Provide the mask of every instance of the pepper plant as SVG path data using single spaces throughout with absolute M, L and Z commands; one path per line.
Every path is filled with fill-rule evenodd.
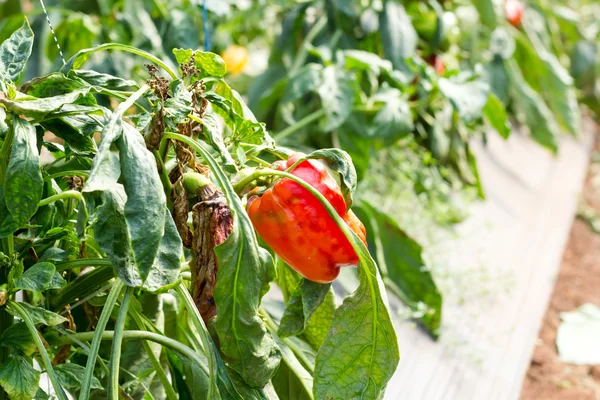
M 380 398 L 399 361 L 398 343 L 390 315 L 384 283 L 370 252 L 318 186 L 291 167 L 281 171 L 276 160 L 287 161 L 292 151 L 277 145 L 236 92 L 223 79 L 227 67 L 217 54 L 187 49 L 173 49 L 177 69 L 148 52 L 127 45 L 108 43 L 76 52 L 58 71 L 16 85 L 33 50 L 34 36 L 27 20 L 0 47 L 0 241 L 0 398 L 22 399 L 75 396 L 87 398 L 245 399 L 284 398 Z M 358 288 L 339 303 L 330 285 L 306 280 L 257 237 L 245 204 L 252 190 L 275 186 L 282 179 L 295 183 L 299 201 L 309 199 L 324 210 L 319 218 L 330 218 L 355 253 L 359 280 Z M 297 162 L 323 163 L 337 183 L 349 209 L 356 186 L 356 171 L 347 153 L 334 149 L 312 152 Z M 127 52 L 146 60 L 145 83 L 84 68 L 89 59 L 102 52 Z M 40 387 L 40 372 L 46 373 L 53 390 Z M 378 210 L 364 209 L 365 217 L 376 214 Z

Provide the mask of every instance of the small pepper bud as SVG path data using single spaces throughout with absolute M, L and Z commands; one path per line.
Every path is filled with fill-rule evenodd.
M 183 174 L 183 186 L 185 190 L 189 197 L 195 197 L 197 196 L 203 199 L 210 198 L 215 193 L 216 189 L 215 185 L 206 176 L 196 172 L 187 172 Z

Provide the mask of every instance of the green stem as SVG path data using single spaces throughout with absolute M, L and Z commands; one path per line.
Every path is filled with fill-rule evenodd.
M 41 200 L 38 204 L 38 207 L 42 207 L 63 199 L 70 198 L 74 198 L 82 202 L 85 202 L 83 196 L 79 191 L 73 190 L 68 190 Z
M 114 272 L 112 266 L 108 265 L 109 266 L 101 266 L 91 271 L 69 283 L 60 293 L 59 296 L 51 300 L 52 308 L 57 311 L 61 310 L 65 305 L 69 304 L 77 299 L 81 299 L 98 290 L 114 277 Z
M 171 198 L 172 187 L 167 170 L 160 152 L 160 150 L 154 150 L 153 152 L 158 164 L 160 171 L 160 177 L 165 193 L 167 199 L 170 200 Z M 161 144 L 162 147 L 162 141 Z
M 177 79 L 177 75 L 173 72 L 167 64 L 158 58 L 151 54 L 147 52 L 137 48 L 117 43 L 107 43 L 91 48 L 83 50 L 74 55 L 66 64 L 60 71 L 66 73 L 69 71 L 63 71 L 61 70 L 68 66 L 78 68 L 82 65 L 72 65 L 71 60 L 75 57 L 81 56 L 81 54 L 91 54 L 99 51 L 112 49 L 119 50 L 132 53 L 143 57 L 151 61 L 166 71 L 170 75 L 172 79 Z M 82 61 L 80 64 L 84 63 Z M 87 59 L 87 57 L 83 60 Z
M 190 316 L 193 323 L 201 338 L 203 347 L 208 361 L 209 373 L 209 380 L 210 384 L 208 390 L 207 398 L 211 399 L 216 397 L 215 396 L 217 377 L 216 356 L 215 358 L 208 331 L 200 314 L 188 290 L 180 283 L 176 288 L 176 290 L 182 300 Z
M 175 340 L 159 334 L 147 331 L 133 330 L 125 330 L 122 335 L 122 340 L 149 340 L 160 344 L 173 350 L 195 362 L 208 374 L 207 368 L 203 360 L 194 350 Z M 94 340 L 96 336 L 96 332 L 83 332 L 65 336 L 61 336 L 51 341 L 52 345 L 74 344 L 75 340 L 84 341 Z M 114 331 L 103 331 L 99 336 L 101 340 L 113 340 L 114 336 Z
M 89 176 L 89 172 L 85 171 L 75 170 L 71 170 L 67 171 L 61 171 L 44 177 L 44 181 L 49 181 L 49 180 L 61 177 L 68 176 L 80 176 L 87 177 Z
M 307 57 L 308 47 L 311 43 L 326 25 L 327 23 L 327 16 L 322 16 L 311 28 L 307 34 L 297 54 L 293 64 L 290 68 L 288 75 L 293 75 L 304 63 Z
M 41 356 L 45 368 L 57 396 L 61 400 L 67 400 L 66 394 L 60 384 L 57 376 L 52 366 L 52 362 L 41 339 L 39 332 L 37 330 L 33 321 L 25 309 L 18 303 L 12 301 L 7 304 L 7 307 L 15 312 L 21 318 L 28 328 Z
M 80 339 L 85 341 L 92 340 L 86 366 L 85 374 L 82 383 L 79 400 L 89 400 L 92 379 L 98 354 L 104 331 L 112 313 L 112 311 L 123 288 L 125 286 L 123 282 L 119 280 L 118 283 L 113 286 L 108 296 L 97 324 L 94 332 L 87 332 L 91 335 L 86 339 Z
M 62 272 L 66 270 L 79 267 L 92 266 L 112 266 L 111 260 L 98 258 L 99 259 L 88 258 L 90 259 L 84 259 L 72 260 L 60 262 L 56 264 L 56 272 Z
M 154 353 L 154 352 L 148 341 L 143 340 L 142 344 L 153 367 L 156 372 L 159 379 L 165 390 L 166 394 L 168 400 L 177 400 L 178 396 L 170 382 L 166 373 L 158 358 Z M 135 323 L 140 330 L 144 328 L 144 322 L 136 310 L 131 310 L 130 313 Z
M 134 288 L 128 286 L 125 290 L 115 327 L 113 340 L 111 350 L 111 355 L 109 368 L 108 385 L 107 391 L 108 393 L 109 399 L 118 399 L 119 395 L 119 371 L 123 334 L 129 306 Z
M 322 107 L 318 110 L 313 112 L 314 113 L 309 114 L 294 124 L 289 126 L 280 132 L 273 135 L 274 140 L 280 140 L 299 130 L 304 127 L 317 120 L 325 115 L 325 111 Z

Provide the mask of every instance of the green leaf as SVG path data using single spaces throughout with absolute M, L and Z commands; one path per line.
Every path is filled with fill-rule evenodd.
M 0 346 L 11 348 L 11 349 L 20 351 L 27 356 L 33 355 L 37 350 L 36 344 L 27 326 L 23 321 L 12 325 L 0 335 Z
M 442 297 L 437 288 L 432 276 L 423 259 L 421 246 L 406 234 L 390 216 L 385 214 L 366 201 L 362 201 L 353 209 L 365 226 L 370 253 L 375 255 L 383 280 L 394 285 L 393 292 L 399 296 L 413 312 L 424 314 L 418 319 L 432 335 L 437 338 L 441 320 Z
M 331 284 L 321 284 L 304 279 L 303 278 L 292 294 L 288 302 L 277 333 L 282 338 L 301 334 L 307 326 L 312 315 L 324 301 L 331 288 Z
M 407 99 L 402 95 L 401 91 L 395 88 L 387 88 L 378 92 L 372 99 L 377 103 L 383 103 L 382 108 L 378 111 L 373 120 L 373 125 L 367 130 L 370 137 L 377 138 L 383 140 L 384 145 L 390 145 L 394 143 L 399 139 L 406 136 L 414 130 L 412 115 Z
M 512 83 L 511 83 L 509 74 L 506 67 L 503 59 L 499 55 L 495 55 L 491 62 L 487 66 L 486 70 L 487 74 L 487 79 L 492 91 L 502 103 L 505 107 L 509 102 L 510 92 Z
M 281 399 L 292 400 L 312 400 L 313 379 L 311 375 L 298 360 L 293 351 L 281 340 L 275 336 L 277 343 L 281 350 L 282 354 L 282 361 L 279 368 L 272 380 L 275 390 Z
M 0 78 L 16 82 L 24 69 L 33 47 L 34 35 L 29 25 L 27 18 L 24 18 L 23 25 L 6 40 L 0 46 Z
M 480 81 L 460 82 L 455 82 L 445 78 L 440 78 L 438 82 L 441 91 L 450 101 L 463 122 L 468 124 L 482 117 L 483 109 L 488 101 L 488 97 L 490 89 L 488 84 Z
M 66 364 L 55 365 L 54 369 L 61 385 L 67 388 L 77 389 L 81 387 L 81 383 L 85 374 L 85 367 L 77 364 L 71 363 L 64 363 Z M 92 377 L 92 381 L 91 388 L 94 389 L 103 389 L 103 388 L 100 382 L 96 377 Z
M 323 71 L 323 81 L 317 90 L 322 102 L 322 106 L 325 112 L 325 119 L 322 128 L 326 132 L 337 128 L 344 123 L 352 111 L 352 107 L 354 99 L 354 81 L 350 74 L 345 71 L 339 69 L 334 65 L 329 65 Z
M 177 61 L 180 65 L 190 62 L 194 53 L 194 64 L 200 73 L 198 77 L 193 79 L 192 82 L 198 79 L 210 76 L 219 78 L 225 76 L 227 69 L 224 60 L 217 54 L 210 52 L 206 52 L 198 50 L 194 51 L 190 49 L 183 49 L 179 48 L 177 49 L 173 49 L 173 53 Z
M 27 223 L 35 213 L 42 195 L 43 182 L 40 167 L 39 153 L 36 144 L 36 135 L 35 128 L 28 122 L 15 116 L 13 120 L 14 136 L 9 163 L 4 182 L 4 199 L 8 210 L 17 226 Z
M 559 133 L 557 126 L 558 125 L 552 113 L 541 97 L 530 87 L 524 79 L 519 68 L 515 62 L 511 60 L 509 63 L 509 71 L 511 75 L 511 80 L 516 84 L 512 85 L 514 96 L 514 100 L 519 107 L 520 115 L 527 125 L 534 140 L 554 153 L 558 152 L 558 145 L 557 140 Z
M 498 97 L 492 93 L 490 93 L 486 104 L 483 110 L 485 116 L 488 122 L 502 137 L 506 139 L 510 135 L 511 129 L 510 125 L 508 121 L 508 117 L 504 106 Z
M 289 76 L 281 101 L 282 104 L 291 103 L 297 101 L 310 92 L 314 92 L 322 85 L 324 77 L 324 70 L 322 65 L 314 63 L 310 63 L 300 68 L 293 74 Z
M 306 156 L 307 159 L 318 159 L 323 161 L 331 171 L 339 174 L 340 187 L 345 200 L 347 210 L 351 208 L 353 202 L 352 198 L 357 186 L 357 174 L 352 159 L 348 153 L 340 149 L 332 148 L 330 149 L 321 149 L 313 152 Z
M 9 360 L 0 366 L 0 384 L 11 400 L 32 400 L 36 393 L 39 385 L 40 372 L 34 369 L 32 365 L 31 360 L 25 357 L 17 355 L 10 355 Z
M 146 148 L 143 136 L 130 125 L 122 123 L 122 115 L 137 98 L 133 95 L 115 111 L 103 131 L 103 138 L 91 172 L 83 191 L 97 242 L 111 260 L 118 275 L 127 285 L 137 287 L 147 283 L 148 290 L 157 290 L 161 287 L 174 283 L 177 276 L 182 245 L 178 235 L 174 236 L 172 220 L 166 211 L 166 200 L 157 170 L 154 157 Z M 109 149 L 116 142 L 120 158 Z M 123 187 L 116 182 L 121 174 L 123 178 Z M 143 93 L 138 90 L 137 97 Z
M 379 20 L 381 40 L 383 45 L 383 51 L 385 58 L 391 61 L 394 68 L 401 71 L 407 71 L 406 59 L 414 57 L 418 42 L 418 36 L 403 5 L 390 0 L 386 0 L 384 4 L 383 10 L 379 15 Z
M 143 287 L 147 290 L 154 293 L 161 293 L 170 289 L 171 285 L 178 281 L 179 276 L 181 255 L 183 250 L 183 245 L 175 224 L 169 210 L 165 206 L 165 222 L 164 233 L 160 242 L 157 255 Z
M 37 307 L 24 302 L 19 304 L 27 311 L 34 324 L 42 324 L 48 326 L 54 326 L 59 325 L 69 320 L 55 313 L 40 307 Z M 18 314 L 13 312 L 8 306 L 7 310 L 14 316 L 18 316 Z
M 103 73 L 98 72 L 91 70 L 73 70 L 70 74 L 88 83 L 89 85 L 102 88 L 114 90 L 123 90 L 129 88 L 138 88 L 138 84 L 132 80 L 128 80 Z
M 4 197 L 4 190 L 3 186 L 0 186 L 0 238 L 4 238 L 14 233 L 18 229 L 19 225 L 14 219 L 6 207 L 6 203 Z
M 124 211 L 131 242 L 131 246 L 135 264 L 142 280 L 146 280 L 157 255 L 165 225 L 165 217 L 166 199 L 161 181 L 157 171 L 155 158 L 147 149 L 142 135 L 128 124 L 123 124 L 123 133 L 116 141 L 120 157 L 121 174 L 127 198 Z
M 525 79 L 534 90 L 538 92 L 554 115 L 561 128 L 575 136 L 579 135 L 581 118 L 575 90 L 573 86 L 573 80 L 566 69 L 561 64 L 557 57 L 551 53 L 540 39 L 536 27 L 529 18 L 523 18 L 522 24 L 527 36 L 519 32 L 516 36 L 517 52 L 515 58 L 518 62 Z
M 318 350 L 323 343 L 327 335 L 333 319 L 336 308 L 335 296 L 333 290 L 330 290 L 322 303 L 312 314 L 304 330 L 302 335 L 314 350 Z M 314 360 L 313 362 L 313 370 L 314 368 Z
M 480 19 L 483 24 L 490 29 L 494 29 L 497 24 L 497 17 L 495 9 L 493 0 L 475 0 L 474 4 L 479 14 Z
M 46 289 L 51 285 L 56 269 L 54 265 L 48 262 L 40 262 L 35 264 L 28 269 L 20 276 L 14 279 L 12 291 L 23 290 L 28 290 L 41 292 Z
M 384 71 L 390 73 L 393 68 L 392 63 L 388 60 L 383 59 L 371 52 L 360 50 L 351 49 L 349 50 L 344 50 L 343 52 L 345 63 L 345 67 L 350 70 L 354 69 L 372 71 L 377 77 Z
M 202 119 L 203 123 L 203 133 L 207 138 L 210 145 L 217 151 L 221 158 L 223 166 L 226 171 L 233 173 L 237 171 L 237 167 L 235 161 L 225 146 L 218 124 L 213 115 L 209 114 Z
M 59 72 L 54 72 L 42 77 L 37 77 L 23 84 L 20 89 L 24 93 L 37 98 L 44 98 L 62 95 L 64 95 L 82 88 L 85 86 L 84 82 L 76 79 L 72 79 Z
M 600 74 L 600 72 L 596 73 L 596 66 L 598 62 L 598 45 L 592 41 L 580 40 L 573 47 L 570 57 L 571 61 L 570 70 L 570 74 L 575 80 L 577 87 L 582 88 L 593 83 L 594 83 L 596 74 Z
M 16 114 L 23 115 L 32 118 L 38 119 L 42 118 L 48 114 L 61 110 L 63 106 L 74 103 L 77 104 L 91 105 L 95 104 L 95 98 L 91 95 L 92 87 L 85 87 L 63 95 L 36 99 L 27 98 L 20 100 L 12 100 L 0 98 L 0 104 L 4 104 L 8 110 Z

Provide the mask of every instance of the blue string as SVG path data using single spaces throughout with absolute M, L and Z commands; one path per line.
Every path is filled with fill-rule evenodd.
M 208 15 L 206 5 L 206 0 L 203 0 L 203 6 L 202 4 L 203 12 L 203 16 L 204 36 L 204 43 L 205 51 L 209 51 L 210 47 L 209 37 L 208 20 Z

